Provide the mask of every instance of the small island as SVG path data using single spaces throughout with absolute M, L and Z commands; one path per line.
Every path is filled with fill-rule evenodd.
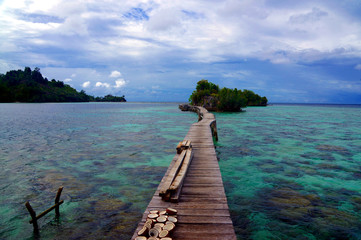
M 25 67 L 25 70 L 13 70 L 9 71 L 5 74 L 0 74 L 0 102 L 31 102 L 35 103 L 48 102 L 118 102 L 126 102 L 125 96 L 118 97 L 109 94 L 104 97 L 96 97 L 86 94 L 84 90 L 78 91 L 67 84 L 64 84 L 64 82 L 53 79 L 50 81 L 42 76 L 38 67 L 33 70 L 29 67 Z
M 209 111 L 230 112 L 237 112 L 248 106 L 267 106 L 268 101 L 266 97 L 262 97 L 250 90 L 244 90 L 230 89 L 225 87 L 221 89 L 215 84 L 203 79 L 197 83 L 196 90 L 192 94 L 189 99 L 190 105 L 201 106 L 205 108 Z

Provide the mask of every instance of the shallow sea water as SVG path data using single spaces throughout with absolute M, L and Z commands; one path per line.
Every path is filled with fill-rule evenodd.
M 223 179 L 233 222 L 239 239 L 361 239 L 361 106 L 303 105 L 275 105 L 264 108 L 248 107 L 245 112 L 237 113 L 216 113 L 219 141 L 216 145 Z
M 177 143 L 184 138 L 191 124 L 198 119 L 194 113 L 179 111 L 177 104 L 115 103 L 83 103 L 77 104 L 69 103 L 67 104 L 0 104 L 0 160 L 1 164 L 0 175 L 0 239 L 130 239 L 150 199 L 174 156 Z M 54 211 L 39 220 L 40 236 L 33 235 L 32 225 L 28 223 L 30 216 L 23 203 L 28 200 L 38 214 L 53 204 L 56 192 L 59 186 L 65 186 L 61 198 L 65 201 L 60 208 L 60 218 L 56 220 Z
M 71 103 L 67 104 L 0 104 L 0 239 L 130 239 L 139 220 L 174 155 L 177 143 L 183 139 L 190 127 L 198 118 L 196 114 L 178 110 L 177 104 L 119 103 Z M 233 221 L 238 239 L 361 239 L 361 108 L 356 106 L 273 105 L 265 108 L 251 107 L 240 113 L 216 113 L 219 141 L 215 143 Z M 53 204 L 55 194 L 59 186 L 64 186 L 62 197 L 65 201 L 60 208 L 60 218 L 55 220 L 53 212 L 39 220 L 40 236 L 34 236 L 29 221 L 30 217 L 23 203 L 28 199 L 38 213 Z

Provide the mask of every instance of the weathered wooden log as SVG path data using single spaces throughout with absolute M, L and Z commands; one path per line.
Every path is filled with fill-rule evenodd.
M 177 214 L 177 210 L 172 208 L 167 208 L 166 211 L 169 215 L 176 215 Z
M 31 206 L 29 202 L 26 202 L 25 205 L 31 216 L 32 220 L 31 219 L 30 223 L 33 223 L 33 227 L 35 232 L 38 232 L 39 230 L 38 224 L 37 221 L 36 213 Z
M 163 216 L 165 215 L 158 217 L 157 220 L 158 223 L 165 223 L 167 220 L 167 216 Z
M 134 239 L 136 240 L 147 240 L 147 237 L 143 236 L 139 236 Z
M 174 191 L 178 189 L 180 185 L 183 181 L 186 174 L 191 161 L 193 156 L 192 154 L 192 150 L 191 149 L 187 149 L 189 150 L 186 150 L 186 156 L 180 169 L 177 175 L 173 181 L 170 187 L 168 188 L 172 191 Z
M 149 229 L 147 227 L 143 227 L 142 229 L 138 231 L 138 236 L 146 236 L 148 233 Z
M 160 226 L 158 227 L 162 228 L 166 225 L 163 223 L 157 223 L 153 226 Z
M 55 208 L 55 212 L 57 217 L 61 216 L 60 215 L 59 208 L 60 203 L 59 205 L 57 205 L 59 203 L 60 198 L 63 188 L 64 187 L 59 187 L 58 191 L 56 195 L 55 202 L 56 207 Z
M 166 224 L 165 226 L 164 224 L 163 230 L 168 230 L 166 231 L 171 232 L 175 227 L 175 225 L 173 224 Z
M 169 189 L 172 193 L 170 201 L 174 203 L 178 203 L 180 197 L 181 191 L 186 174 L 191 161 L 192 161 L 193 156 L 193 152 L 191 148 L 187 150 L 186 149 L 187 153 L 184 162 L 177 176 L 174 180 L 172 184 Z
M 168 221 L 164 224 L 167 225 L 173 225 L 173 227 L 175 227 L 175 223 L 171 222 L 172 221 Z
M 185 155 L 185 151 L 183 151 L 180 155 L 177 160 L 174 164 L 165 181 L 166 182 L 163 182 L 159 192 L 159 195 L 162 196 L 166 194 L 175 177 L 179 170 L 181 165 L 182 165 Z
M 167 211 L 165 209 L 164 211 L 160 211 L 159 213 L 160 217 L 162 215 L 166 215 L 167 213 Z
M 158 234 L 164 229 L 158 225 L 156 226 L 154 226 L 154 230 L 155 228 L 158 232 Z
M 149 213 L 147 217 L 150 219 L 155 219 L 159 217 L 159 215 L 154 213 L 150 213 L 150 215 Z
M 155 228 L 153 228 L 149 230 L 149 236 L 151 237 L 153 237 L 157 238 L 159 234 L 159 231 Z
M 154 222 L 152 219 L 147 219 L 145 223 L 146 224 L 150 224 L 148 225 L 153 226 Z
M 177 223 L 177 221 L 178 221 L 176 217 L 170 216 L 168 217 L 168 221 L 169 221 L 173 223 Z
M 148 230 L 152 228 L 152 224 L 146 223 L 145 222 L 144 227 L 146 227 Z
M 163 230 L 159 233 L 159 237 L 162 238 L 170 236 L 169 235 L 169 231 L 167 230 Z

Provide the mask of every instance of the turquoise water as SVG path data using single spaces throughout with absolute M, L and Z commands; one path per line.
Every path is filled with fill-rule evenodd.
M 197 120 L 196 114 L 181 112 L 176 104 L 108 103 L 82 103 L 80 104 L 0 104 L 0 159 L 1 163 L 0 178 L 0 239 L 130 239 L 145 209 L 174 155 L 177 143 L 184 138 L 191 124 Z M 25 201 L 29 200 L 34 209 L 39 213 L 52 205 L 59 186 L 65 186 L 61 198 L 66 201 L 60 208 L 60 219 L 54 219 L 55 212 L 51 212 L 39 221 L 40 229 L 40 236 L 33 235 L 32 225 L 28 223 L 30 216 L 24 205 Z
M 241 239 L 361 239 L 361 108 L 356 106 L 275 105 L 264 108 L 246 108 L 247 112 L 235 113 L 216 113 L 219 141 L 216 145 L 223 179 L 230 209 L 237 235 Z
M 0 104 L 0 239 L 130 239 L 139 220 L 174 155 L 177 143 L 184 138 L 190 127 L 198 118 L 196 114 L 179 110 L 176 104 L 119 103 L 65 104 Z M 361 108 L 353 106 L 317 106 L 275 105 L 264 108 L 247 108 L 247 112 L 235 113 L 216 113 L 219 141 L 216 146 L 233 222 L 239 239 L 361 239 L 361 129 L 360 125 Z M 39 220 L 40 236 L 34 236 L 24 204 L 28 199 L 38 213 L 53 204 L 56 191 L 61 184 L 65 188 L 61 197 L 65 202 L 60 208 L 60 218 L 55 220 L 53 212 Z

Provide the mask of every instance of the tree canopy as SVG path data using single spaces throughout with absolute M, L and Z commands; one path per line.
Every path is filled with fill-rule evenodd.
M 126 100 L 125 101 L 125 97 L 124 95 L 120 97 L 111 95 L 112 94 L 109 94 L 103 97 L 96 97 L 94 100 L 98 102 L 125 102 Z
M 30 67 L 25 67 L 25 70 L 12 70 L 4 74 L 0 74 L 0 102 L 78 102 L 101 101 L 107 101 L 126 102 L 124 95 L 119 97 L 108 95 L 103 98 L 99 97 L 95 98 L 87 94 L 82 90 L 79 92 L 68 84 L 64 84 L 64 82 L 53 79 L 50 81 L 42 76 L 39 68 L 36 67 L 33 71 Z
M 230 89 L 225 87 L 220 89 L 218 85 L 212 83 L 207 80 L 203 79 L 197 83 L 196 90 L 192 94 L 189 99 L 190 103 L 194 105 L 203 106 L 209 110 L 218 111 L 241 111 L 242 108 L 249 106 L 267 106 L 268 101 L 266 97 L 262 97 L 252 91 L 248 90 L 244 90 Z

